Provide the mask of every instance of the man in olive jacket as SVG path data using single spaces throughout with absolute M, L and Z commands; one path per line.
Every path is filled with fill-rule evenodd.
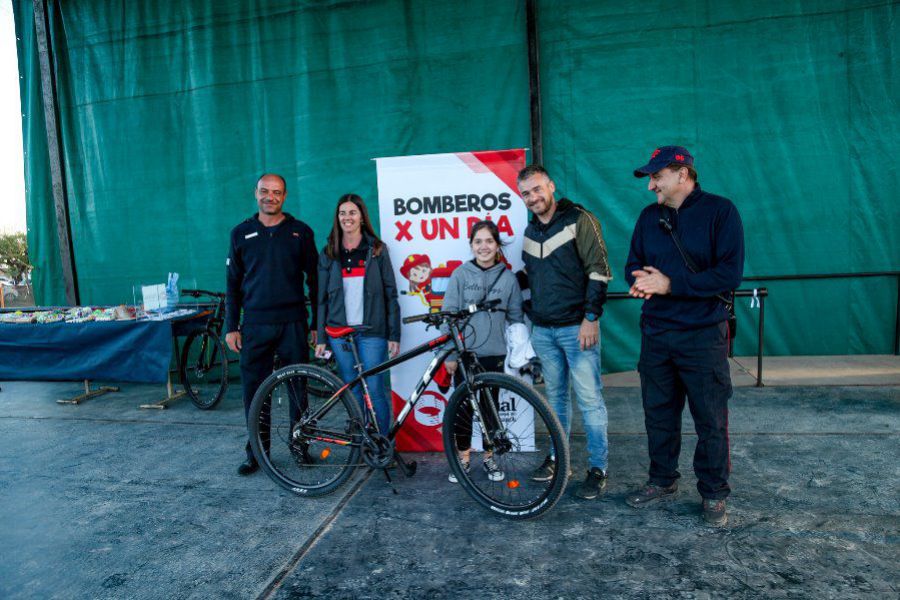
M 533 324 L 531 343 L 541 361 L 548 400 L 568 433 L 571 427 L 569 386 L 571 382 L 584 423 L 589 461 L 587 476 L 575 494 L 582 499 L 596 499 L 605 492 L 608 465 L 607 412 L 601 390 L 599 319 L 607 296 L 607 285 L 611 277 L 606 248 L 598 218 L 583 207 L 567 199 L 556 200 L 554 183 L 545 169 L 538 165 L 532 165 L 519 172 L 518 183 L 520 194 L 533 216 L 524 234 L 523 255 L 531 299 L 526 311 Z M 534 481 L 546 481 L 552 478 L 556 468 L 554 457 L 549 456 L 533 475 Z

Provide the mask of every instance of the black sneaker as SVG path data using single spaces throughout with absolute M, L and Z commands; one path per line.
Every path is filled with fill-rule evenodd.
M 532 481 L 541 482 L 550 481 L 554 476 L 556 469 L 556 464 L 555 459 L 551 456 L 547 456 L 544 461 L 532 474 L 530 478 Z M 571 467 L 568 471 L 568 476 L 571 477 L 573 472 L 572 472 Z
M 259 467 L 255 459 L 251 458 L 247 458 L 247 460 L 239 466 L 237 471 L 239 475 L 244 476 L 249 475 L 257 471 Z
M 555 473 L 556 465 L 555 459 L 551 456 L 547 456 L 544 461 L 531 475 L 531 480 L 540 482 L 552 480 Z
M 670 500 L 675 497 L 678 487 L 677 482 L 672 483 L 670 486 L 659 486 L 649 482 L 644 487 L 628 496 L 625 501 L 631 508 L 641 508 L 657 502 Z
M 493 482 L 501 481 L 505 479 L 505 472 L 501 469 L 492 456 L 488 456 L 483 461 L 483 468 L 489 480 Z
M 595 499 L 605 493 L 607 482 L 607 473 L 596 467 L 592 467 L 588 472 L 585 480 L 580 485 L 576 492 L 576 497 L 587 500 Z
M 723 499 L 719 500 L 711 499 L 703 499 L 702 506 L 702 510 L 704 521 L 712 526 L 719 527 L 726 525 L 728 519 L 726 509 L 726 501 Z

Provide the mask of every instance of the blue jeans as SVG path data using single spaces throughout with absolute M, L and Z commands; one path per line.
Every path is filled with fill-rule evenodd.
M 602 393 L 600 343 L 587 350 L 580 350 L 578 339 L 580 325 L 557 327 L 545 327 L 534 325 L 530 342 L 541 362 L 547 397 L 568 436 L 571 430 L 571 403 L 569 388 L 570 379 L 583 420 L 586 435 L 590 466 L 606 471 L 608 466 L 607 411 Z
M 391 424 L 392 414 L 391 405 L 388 394 L 387 372 L 367 377 L 366 381 L 375 413 L 379 431 L 386 436 Z M 359 357 L 365 370 L 387 361 L 387 340 L 383 338 L 362 336 L 356 333 L 354 337 Z M 349 342 L 341 340 L 328 339 L 328 343 L 335 357 L 341 379 L 346 383 L 357 377 L 358 373 L 355 368 L 355 362 Z M 352 390 L 360 402 L 364 415 L 366 411 L 362 387 L 359 383 Z

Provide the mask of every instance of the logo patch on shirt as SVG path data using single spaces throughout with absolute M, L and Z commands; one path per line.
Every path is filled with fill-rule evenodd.
M 252 233 L 245 235 L 245 239 L 249 239 L 258 236 L 258 232 L 252 232 Z
M 298 238 L 300 237 L 299 233 L 295 232 L 294 233 L 293 231 L 292 236 Z

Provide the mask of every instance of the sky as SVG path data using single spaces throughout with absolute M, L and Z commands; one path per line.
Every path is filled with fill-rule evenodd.
M 0 131 L 5 132 L 0 137 L 0 233 L 26 231 L 24 173 L 21 110 L 15 30 L 12 11 L 12 3 L 8 1 L 0 1 Z

